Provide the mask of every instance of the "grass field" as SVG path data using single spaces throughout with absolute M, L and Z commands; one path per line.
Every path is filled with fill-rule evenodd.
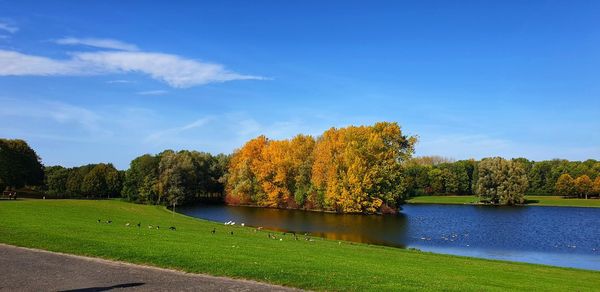
M 577 207 L 600 207 L 600 199 L 569 199 L 558 196 L 526 196 L 527 205 L 536 206 L 554 206 Z M 411 203 L 418 203 L 441 204 L 474 204 L 478 202 L 478 198 L 475 196 L 421 196 L 417 197 L 413 197 L 406 202 Z
M 0 242 L 15 245 L 157 266 L 193 272 L 249 279 L 315 290 L 426 290 L 485 291 L 525 290 L 534 291 L 596 291 L 600 285 L 600 272 L 443 255 L 385 247 L 317 239 L 313 241 L 294 240 L 288 234 L 282 241 L 269 239 L 266 232 L 247 227 L 227 226 L 218 223 L 196 219 L 177 214 L 173 215 L 163 207 L 139 205 L 117 201 L 51 200 L 22 200 L 18 201 L 0 201 Z M 97 219 L 112 220 L 111 224 L 97 223 Z M 167 230 L 167 226 L 176 226 L 176 231 Z M 134 227 L 138 222 L 142 223 L 142 228 Z M 133 227 L 125 227 L 126 222 L 132 223 Z M 215 235 L 210 234 L 214 227 L 217 231 Z

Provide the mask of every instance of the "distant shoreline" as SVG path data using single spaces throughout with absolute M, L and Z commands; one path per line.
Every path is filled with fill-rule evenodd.
M 549 206 L 556 207 L 575 207 L 596 208 L 600 208 L 600 199 L 577 199 L 563 198 L 559 196 L 525 196 L 527 203 L 515 206 L 540 206 L 545 207 Z M 439 204 L 462 205 L 475 205 L 488 206 L 485 204 L 479 204 L 477 196 L 470 195 L 456 195 L 448 196 L 440 195 L 438 196 L 420 196 L 411 198 L 406 201 L 406 204 Z

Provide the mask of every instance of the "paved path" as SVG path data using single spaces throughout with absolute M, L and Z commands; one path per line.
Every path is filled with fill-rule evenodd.
M 23 248 L 0 244 L 0 291 L 97 291 L 120 290 L 153 291 L 292 291 L 293 289 L 265 284 L 258 282 L 195 274 L 99 259 L 50 252 L 40 250 Z

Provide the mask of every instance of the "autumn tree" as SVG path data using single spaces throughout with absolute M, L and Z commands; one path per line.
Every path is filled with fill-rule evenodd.
M 249 141 L 242 147 L 234 152 L 229 163 L 229 170 L 226 187 L 226 201 L 231 204 L 258 204 L 265 200 L 266 196 L 256 174 L 259 168 L 262 164 L 263 150 L 267 145 L 268 141 L 265 136 L 260 136 Z
M 593 187 L 593 181 L 587 175 L 583 175 L 574 180 L 574 187 L 576 192 L 579 197 L 585 197 L 586 200 L 591 193 L 592 195 Z
M 574 194 L 575 190 L 575 187 L 573 178 L 568 174 L 562 174 L 558 179 L 556 182 L 555 187 L 556 193 L 564 197 L 568 197 Z
M 300 135 L 290 140 L 269 140 L 262 136 L 250 141 L 234 153 L 231 159 L 227 183 L 227 201 L 235 204 L 243 203 L 271 207 L 321 209 L 352 213 L 375 213 L 388 208 L 393 209 L 404 197 L 406 192 L 402 163 L 408 159 L 412 153 L 415 138 L 403 136 L 398 124 L 392 123 L 379 123 L 372 126 L 350 127 L 338 129 L 334 128 L 328 130 L 316 140 L 309 136 Z
M 517 162 L 509 161 L 499 157 L 483 159 L 479 164 L 478 169 L 477 193 L 482 201 L 496 204 L 509 205 L 520 204 L 524 202 L 524 194 L 528 185 L 527 177 L 524 168 Z
M 600 196 L 600 175 L 596 177 L 593 183 L 592 191 L 595 196 Z

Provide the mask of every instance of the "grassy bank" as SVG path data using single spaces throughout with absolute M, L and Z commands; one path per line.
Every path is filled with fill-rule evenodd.
M 575 207 L 600 207 L 600 199 L 575 199 L 563 198 L 559 196 L 526 196 L 527 205 L 536 206 L 552 206 Z M 422 204 L 426 203 L 433 204 L 476 204 L 479 199 L 475 196 L 420 196 L 412 198 L 407 201 L 409 203 Z
M 23 201 L 0 201 L 0 242 L 9 244 L 151 265 L 208 274 L 250 279 L 315 290 L 477 290 L 551 290 L 558 291 L 575 290 L 580 291 L 597 289 L 600 285 L 600 272 L 496 261 L 426 253 L 393 248 L 318 239 L 311 241 L 302 240 L 296 241 L 289 235 L 280 240 L 269 239 L 266 231 L 256 231 L 252 228 L 233 227 L 171 213 L 162 207 L 138 205 L 116 201 L 54 200 L 27 200 Z M 112 220 L 111 224 L 97 223 L 97 219 Z M 176 226 L 176 231 L 167 230 L 169 226 Z M 135 227 L 138 222 L 143 223 L 141 228 Z M 217 230 L 216 234 L 210 233 L 213 228 Z M 125 227 L 128 221 L 133 227 Z

